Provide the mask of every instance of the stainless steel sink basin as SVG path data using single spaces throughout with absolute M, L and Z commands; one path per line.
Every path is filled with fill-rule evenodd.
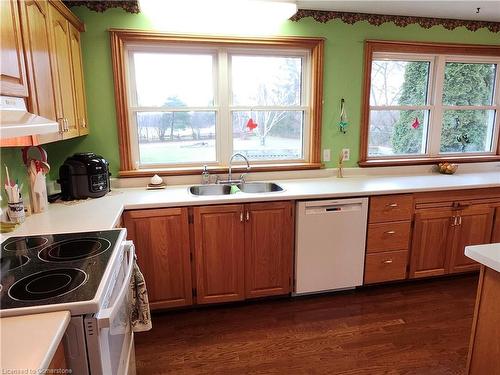
M 283 188 L 277 184 L 270 182 L 272 183 L 264 182 L 248 182 L 250 183 L 246 183 L 238 184 L 237 186 L 242 192 L 249 193 L 261 193 L 278 192 L 283 191 Z
M 189 192 L 194 195 L 202 196 L 209 195 L 229 195 L 231 192 L 231 186 L 229 185 L 221 185 L 211 184 L 209 185 L 201 185 L 193 186 L 189 187 Z

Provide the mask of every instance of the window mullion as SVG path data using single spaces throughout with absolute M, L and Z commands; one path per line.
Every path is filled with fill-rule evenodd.
M 499 147 L 500 139 L 500 115 L 499 111 L 500 107 L 500 62 L 496 67 L 495 77 L 495 81 L 494 94 L 492 99 L 492 103 L 495 107 L 495 120 L 493 125 L 494 127 L 492 134 L 491 151 L 494 153 L 500 153 L 500 145 Z
M 430 156 L 437 156 L 440 150 L 443 114 L 443 107 L 442 102 L 444 81 L 445 61 L 444 56 L 436 56 L 434 63 L 432 87 L 433 93 L 431 97 L 433 108 L 430 118 L 429 134 L 428 139 L 429 144 L 428 147 L 428 152 Z
M 232 138 L 229 102 L 230 98 L 230 71 L 228 54 L 226 49 L 220 49 L 218 55 L 218 93 L 217 91 L 218 104 L 220 109 L 218 115 L 218 124 L 217 151 L 218 161 L 221 165 L 225 165 L 229 160 L 232 150 Z

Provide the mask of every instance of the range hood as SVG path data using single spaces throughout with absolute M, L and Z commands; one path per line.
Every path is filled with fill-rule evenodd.
M 0 135 L 2 139 L 12 138 L 24 136 L 52 133 L 58 132 L 59 126 L 57 122 L 28 112 L 26 107 L 25 100 L 22 98 L 4 96 L 0 96 Z

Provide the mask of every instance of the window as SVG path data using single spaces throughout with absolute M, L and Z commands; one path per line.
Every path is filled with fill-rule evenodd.
M 468 161 L 494 159 L 498 157 L 499 135 L 499 80 L 500 48 L 494 47 L 445 45 L 368 41 L 365 50 L 369 64 L 365 67 L 365 92 L 360 165 L 386 165 L 418 163 L 433 163 L 442 159 Z
M 306 38 L 292 39 L 240 39 L 176 37 L 163 34 L 152 43 L 142 32 L 112 31 L 112 39 L 123 43 L 113 43 L 114 73 L 120 84 L 115 86 L 120 136 L 124 143 L 120 150 L 122 160 L 121 175 L 136 175 L 142 171 L 161 170 L 164 174 L 195 173 L 205 164 L 214 171 L 224 171 L 231 155 L 236 152 L 246 155 L 255 169 L 288 169 L 320 167 L 319 137 L 321 105 L 321 63 L 322 40 Z

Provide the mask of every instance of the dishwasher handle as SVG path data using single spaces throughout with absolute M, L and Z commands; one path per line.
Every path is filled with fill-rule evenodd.
M 309 214 L 316 214 L 337 213 L 357 211 L 361 211 L 363 208 L 363 206 L 367 204 L 367 198 L 355 198 L 353 199 L 331 200 L 315 201 L 303 202 L 303 207 L 306 215 Z

